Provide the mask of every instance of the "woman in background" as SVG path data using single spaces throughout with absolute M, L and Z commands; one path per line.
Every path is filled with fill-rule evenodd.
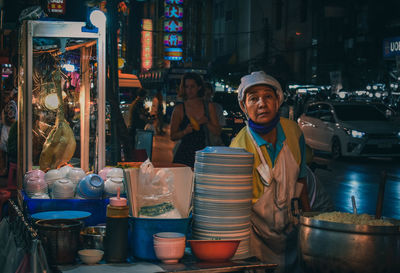
M 204 93 L 204 84 L 202 79 L 199 74 L 190 72 L 184 74 L 181 80 L 178 96 L 182 97 L 183 103 L 177 104 L 173 111 L 171 119 L 171 131 L 170 138 L 174 141 L 181 141 L 175 153 L 173 163 L 181 163 L 193 168 L 195 160 L 195 152 L 206 147 L 206 134 L 204 127 L 214 134 L 219 135 L 221 130 L 218 121 L 214 105 L 212 103 L 203 101 Z M 208 103 L 208 114 L 207 116 L 205 104 Z

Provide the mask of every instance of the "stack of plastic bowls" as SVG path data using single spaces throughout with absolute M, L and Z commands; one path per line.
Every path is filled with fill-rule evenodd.
M 120 188 L 120 193 L 123 194 L 125 193 L 124 183 L 123 182 L 124 178 L 123 169 L 119 168 L 114 168 L 107 172 L 107 180 L 105 181 L 104 190 L 104 196 L 107 198 L 112 197 L 117 195 L 118 188 Z
M 104 181 L 99 175 L 95 174 L 89 174 L 81 180 L 78 184 L 76 189 L 76 193 L 75 197 L 79 199 L 101 199 L 103 194 L 104 188 Z
M 72 168 L 68 173 L 67 178 L 72 181 L 75 185 L 76 186 L 79 182 L 81 180 L 86 176 L 86 174 L 83 169 L 79 168 Z
M 65 178 L 63 178 L 54 182 L 52 192 L 52 198 L 55 199 L 70 199 L 74 198 L 75 192 L 75 187 L 74 183 L 70 180 Z
M 49 194 L 51 195 L 52 189 L 54 182 L 62 178 L 62 173 L 57 169 L 52 169 L 45 173 L 44 178 L 46 182 L 48 185 Z
M 48 185 L 45 180 L 44 177 L 44 172 L 43 172 L 39 170 L 34 170 L 27 172 L 24 177 L 24 187 L 26 194 L 31 198 L 49 199 L 48 192 Z

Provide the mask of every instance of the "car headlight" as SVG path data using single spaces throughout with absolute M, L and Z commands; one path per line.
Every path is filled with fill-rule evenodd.
M 397 134 L 397 136 L 400 140 L 400 130 Z
M 363 132 L 351 129 L 344 129 L 346 133 L 354 138 L 361 138 L 365 136 L 365 132 Z

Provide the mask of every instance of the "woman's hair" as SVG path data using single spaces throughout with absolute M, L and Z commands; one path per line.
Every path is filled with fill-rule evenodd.
M 192 72 L 187 72 L 182 76 L 178 93 L 178 96 L 184 99 L 184 100 L 187 98 L 184 87 L 185 83 L 186 80 L 191 79 L 195 81 L 197 85 L 201 87 L 198 91 L 197 94 L 198 97 L 203 97 L 205 92 L 204 87 L 204 83 L 200 75 L 196 73 Z

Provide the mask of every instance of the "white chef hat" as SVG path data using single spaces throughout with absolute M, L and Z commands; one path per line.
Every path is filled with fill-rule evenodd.
M 279 104 L 280 105 L 282 104 L 284 100 L 284 96 L 283 91 L 279 82 L 273 77 L 269 75 L 268 75 L 263 71 L 258 71 L 256 72 L 252 72 L 251 74 L 244 76 L 241 78 L 241 82 L 238 88 L 238 97 L 239 105 L 246 115 L 247 114 L 247 110 L 243 109 L 244 104 L 243 102 L 243 106 L 241 102 L 245 99 L 245 93 L 249 87 L 262 84 L 263 85 L 267 85 L 274 89 L 278 98 Z

